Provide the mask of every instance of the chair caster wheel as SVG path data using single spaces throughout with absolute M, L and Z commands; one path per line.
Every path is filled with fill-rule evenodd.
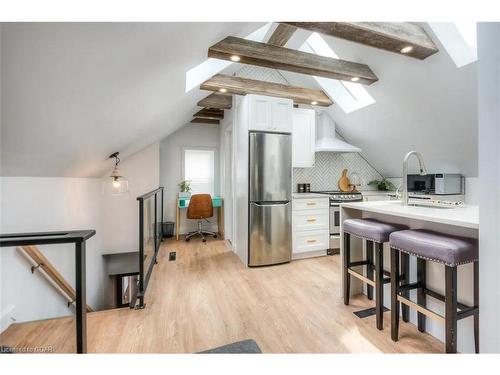
M 185 240 L 186 242 L 190 242 L 188 241 L 191 239 L 187 238 Z
M 203 239 L 202 242 L 206 242 L 206 239 Z
M 217 235 L 213 235 L 213 238 L 217 238 Z

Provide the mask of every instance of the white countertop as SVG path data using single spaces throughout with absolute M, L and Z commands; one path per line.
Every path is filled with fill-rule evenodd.
M 389 191 L 371 190 L 360 190 L 361 194 L 365 196 L 386 196 L 392 193 L 393 193 L 394 195 L 395 191 Z
M 303 199 L 320 198 L 324 198 L 329 199 L 329 196 L 325 194 L 313 193 L 293 193 L 292 196 L 293 199 Z
M 341 204 L 341 208 L 348 208 L 377 213 L 409 218 L 419 220 L 440 223 L 462 227 L 477 229 L 479 228 L 479 210 L 478 206 L 470 205 L 464 205 L 452 208 L 438 208 L 414 206 L 402 206 L 400 201 L 369 201 L 365 202 L 345 203 Z

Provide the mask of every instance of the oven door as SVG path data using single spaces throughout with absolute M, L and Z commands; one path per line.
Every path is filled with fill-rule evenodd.
M 339 253 L 340 245 L 340 209 L 339 205 L 334 203 L 330 203 L 329 216 L 329 230 L 330 234 L 329 245 L 330 253 L 331 255 Z
M 329 221 L 330 235 L 340 235 L 340 209 L 338 204 L 332 204 L 331 202 L 329 212 L 330 216 Z

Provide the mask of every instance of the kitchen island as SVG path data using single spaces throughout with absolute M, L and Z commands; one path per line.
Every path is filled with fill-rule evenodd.
M 341 255 L 343 259 L 343 220 L 354 218 L 371 218 L 392 223 L 404 224 L 413 229 L 427 229 L 443 233 L 478 238 L 479 222 L 479 210 L 477 206 L 467 205 L 458 206 L 451 208 L 441 208 L 414 206 L 402 206 L 400 201 L 373 201 L 341 204 L 340 214 L 341 224 Z M 458 300 L 469 305 L 473 304 L 473 264 L 458 267 Z M 458 351 L 464 353 L 474 353 L 473 319 L 471 317 L 458 321 Z M 433 262 L 427 262 L 427 283 L 428 287 L 440 293 L 444 293 L 444 266 Z M 351 261 L 361 260 L 365 257 L 366 247 L 362 240 L 351 235 Z M 438 322 L 428 318 L 426 329 L 428 333 L 444 342 L 444 326 Z M 441 314 L 444 314 L 444 303 L 429 297 L 427 297 L 427 307 Z M 351 294 L 366 293 L 366 286 L 363 287 L 359 280 L 351 277 Z M 416 282 L 416 258 L 410 257 L 410 282 Z M 389 271 L 390 265 L 390 259 L 389 244 L 384 244 L 384 268 Z M 390 283 L 384 286 L 384 305 L 390 309 Z M 386 313 L 384 330 L 380 333 L 390 335 L 390 313 Z M 417 324 L 416 311 L 412 310 L 410 316 L 410 323 Z M 416 291 L 412 290 L 410 297 L 414 302 L 416 299 Z M 404 336 L 400 336 L 400 340 L 405 340 Z M 340 265 L 344 263 L 342 258 Z M 342 272 L 342 268 L 337 271 Z

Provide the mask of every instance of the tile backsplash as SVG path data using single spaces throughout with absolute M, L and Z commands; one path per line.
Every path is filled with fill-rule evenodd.
M 375 190 L 366 184 L 375 179 L 382 179 L 381 175 L 357 153 L 345 153 L 323 152 L 317 152 L 315 155 L 315 166 L 311 168 L 293 168 L 293 187 L 296 192 L 298 183 L 311 183 L 311 190 L 338 190 L 338 181 L 341 176 L 342 170 L 348 168 L 348 176 L 354 172 L 359 175 L 361 186 L 358 187 L 358 190 Z

